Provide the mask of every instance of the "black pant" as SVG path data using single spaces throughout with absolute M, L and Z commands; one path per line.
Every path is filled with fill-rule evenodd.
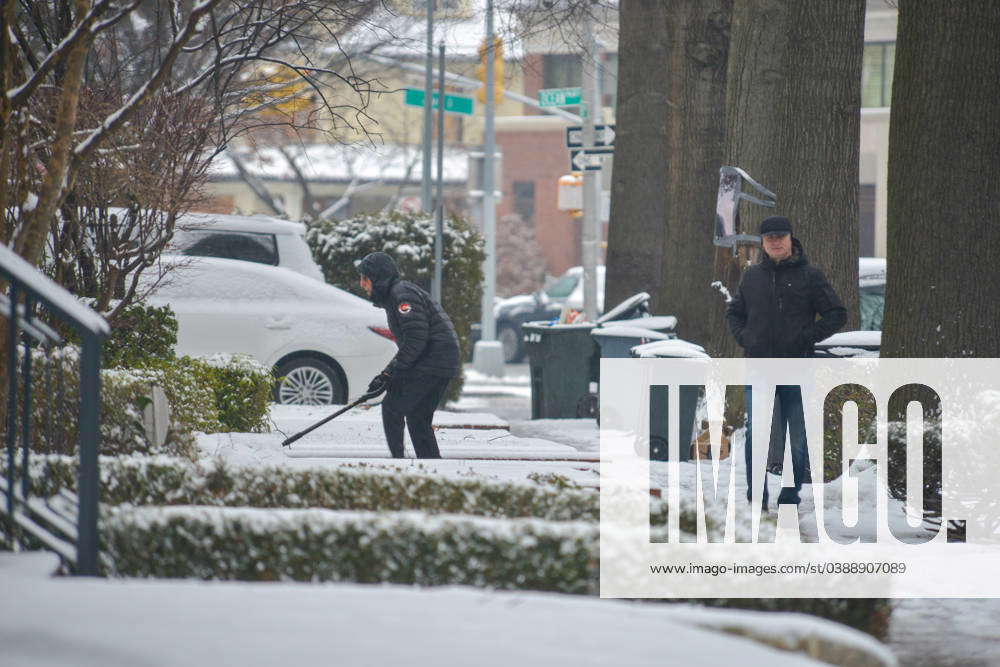
M 408 430 L 417 458 L 441 458 L 432 426 L 433 415 L 448 385 L 451 378 L 421 375 L 413 377 L 397 378 L 391 381 L 386 397 L 381 406 L 384 431 L 389 449 L 393 458 L 404 458 L 404 420 Z

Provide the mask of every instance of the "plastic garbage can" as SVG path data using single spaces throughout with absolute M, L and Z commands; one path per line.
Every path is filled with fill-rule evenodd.
M 596 340 L 599 346 L 601 358 L 629 358 L 631 349 L 636 346 L 656 341 L 675 339 L 677 335 L 634 326 L 612 326 L 595 328 L 591 333 L 592 337 Z
M 532 322 L 523 325 L 525 347 L 529 360 L 532 397 L 532 419 L 576 418 L 578 404 L 590 395 L 591 382 L 596 382 L 599 367 L 599 349 L 591 334 L 594 324 L 572 324 L 566 325 Z
M 669 440 L 668 429 L 667 386 L 651 388 L 650 411 L 650 439 L 649 454 L 651 460 L 663 461 L 668 460 L 668 446 Z M 679 358 L 710 359 L 701 346 L 681 339 L 674 338 L 667 340 L 660 340 L 633 347 L 630 352 L 632 357 L 645 358 Z M 685 430 L 680 434 L 679 461 L 690 460 L 690 445 L 695 435 L 695 424 L 698 400 L 697 392 L 682 391 L 679 398 L 679 424 L 685 425 Z

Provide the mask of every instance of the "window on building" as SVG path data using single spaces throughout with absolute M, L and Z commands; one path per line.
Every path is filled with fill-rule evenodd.
M 525 223 L 534 224 L 535 206 L 535 185 L 533 181 L 515 181 L 513 184 L 514 204 L 514 211 Z
M 862 81 L 862 107 L 889 107 L 890 103 L 895 49 L 895 43 L 871 43 L 864 46 Z

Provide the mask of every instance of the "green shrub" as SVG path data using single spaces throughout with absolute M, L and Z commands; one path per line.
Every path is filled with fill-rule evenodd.
M 171 360 L 151 360 L 144 367 L 119 371 L 123 376 L 161 387 L 166 395 L 170 409 L 172 430 L 175 426 L 187 432 L 200 431 L 210 433 L 223 431 L 213 389 L 207 375 L 206 364 L 189 357 L 182 357 Z
M 551 590 L 592 594 L 597 592 L 599 494 L 591 489 L 560 488 L 550 483 L 515 483 L 473 478 L 448 478 L 401 468 L 361 466 L 330 469 L 232 468 L 218 462 L 207 466 L 165 457 L 131 456 L 100 459 L 101 491 L 106 521 L 102 535 L 115 561 L 115 572 L 120 575 L 255 579 L 281 579 L 477 585 L 511 589 Z M 707 599 L 682 600 L 711 606 L 809 613 L 847 624 L 879 636 L 885 630 L 890 609 L 887 601 L 859 599 Z M 75 487 L 77 461 L 69 457 L 36 457 L 31 465 L 32 494 L 44 496 Z M 651 540 L 662 541 L 667 518 L 667 503 L 651 499 Z M 681 530 L 691 533 L 696 525 L 693 512 L 683 511 L 680 518 Z M 273 511 L 219 511 L 220 506 L 269 508 Z M 458 518 L 455 513 L 493 519 Z M 707 516 L 710 530 L 718 529 Z
M 404 278 L 417 284 L 429 291 L 433 274 L 434 220 L 425 214 L 392 213 L 385 215 L 364 215 L 342 221 L 326 222 L 310 229 L 306 237 L 315 259 L 322 269 L 327 282 L 361 296 L 365 296 L 358 283 L 357 262 L 371 252 L 384 251 L 394 258 Z M 481 236 L 462 218 L 450 217 L 444 223 L 442 304 L 454 323 L 462 349 L 462 359 L 468 358 L 470 326 L 481 319 L 481 309 L 484 251 Z M 455 401 L 461 392 L 462 379 L 458 377 L 449 387 L 446 399 Z
M 160 379 L 144 372 L 121 369 L 101 370 L 100 449 L 101 454 L 118 455 L 135 453 L 146 454 L 166 454 L 194 458 L 196 453 L 192 429 L 184 419 L 173 419 L 166 441 L 158 446 L 147 436 L 143 423 L 143 410 L 150 401 L 152 383 L 163 385 Z M 72 345 L 46 350 L 32 349 L 32 369 L 31 448 L 37 453 L 78 455 L 78 428 L 80 397 L 79 373 L 80 351 Z M 19 396 L 23 394 L 23 386 L 19 386 Z M 22 416 L 19 402 L 19 424 Z
M 177 322 L 173 312 L 168 306 L 154 306 L 140 303 L 127 306 L 110 322 L 112 330 L 111 335 L 104 345 L 102 359 L 104 367 L 134 367 L 142 365 L 150 360 L 169 360 L 174 358 L 174 351 L 177 341 Z
M 597 521 L 599 517 L 599 495 L 591 489 L 559 490 L 525 483 L 517 484 L 475 478 L 454 479 L 428 474 L 409 472 L 407 468 L 373 469 L 368 466 L 309 469 L 230 467 L 218 461 L 208 466 L 165 457 L 132 456 L 100 459 L 101 501 L 108 504 L 246 506 L 264 508 L 302 508 L 319 507 L 338 510 L 381 511 L 419 510 L 434 513 L 460 513 L 491 517 L 533 517 L 556 521 L 576 520 Z M 50 496 L 64 488 L 75 490 L 77 462 L 73 457 L 35 457 L 30 474 L 33 495 Z
M 213 390 L 219 420 L 226 432 L 266 432 L 270 429 L 268 415 L 272 389 L 275 381 L 271 368 L 263 365 L 246 355 L 235 355 L 220 354 L 197 360 L 199 377 L 203 378 Z
M 491 588 L 597 594 L 599 586 L 598 568 L 599 532 L 596 523 L 539 521 L 532 519 L 490 519 L 451 515 L 430 516 L 424 513 L 340 512 L 325 510 L 288 510 L 281 512 L 243 508 L 207 508 L 203 507 L 139 508 L 123 506 L 105 512 L 101 527 L 103 543 L 114 564 L 114 576 L 189 577 L 208 579 L 380 582 L 423 585 L 466 585 Z

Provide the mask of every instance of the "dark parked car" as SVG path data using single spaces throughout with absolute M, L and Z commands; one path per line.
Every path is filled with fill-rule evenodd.
M 568 306 L 579 310 L 583 310 L 583 300 L 582 267 L 577 266 L 570 269 L 548 286 L 532 294 L 519 295 L 500 300 L 494 306 L 497 339 L 503 344 L 505 362 L 514 363 L 524 360 L 525 352 L 521 327 L 525 322 L 552 320 L 560 317 L 563 308 Z M 605 266 L 597 266 L 598 313 L 603 312 L 603 303 Z M 479 340 L 481 333 L 480 324 L 473 324 L 471 336 L 473 342 Z

